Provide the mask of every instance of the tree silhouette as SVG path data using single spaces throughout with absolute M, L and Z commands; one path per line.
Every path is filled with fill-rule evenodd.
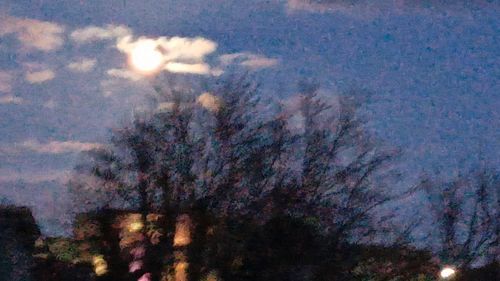
M 462 174 L 449 181 L 429 180 L 423 182 L 427 193 L 438 231 L 440 242 L 440 256 L 446 262 L 464 268 L 469 267 L 475 263 L 493 263 L 498 261 L 498 246 L 500 205 L 498 199 L 500 187 L 499 174 L 492 169 L 485 168 L 466 174 Z
M 334 276 L 326 263 L 347 258 L 341 255 L 331 255 L 321 261 L 324 251 L 337 251 L 348 244 L 371 237 L 376 231 L 373 214 L 377 207 L 406 195 L 412 191 L 393 192 L 383 179 L 391 174 L 391 163 L 398 151 L 383 149 L 365 129 L 363 120 L 358 113 L 361 105 L 354 92 L 336 96 L 335 102 L 328 103 L 318 95 L 319 87 L 309 84 L 301 84 L 301 93 L 289 104 L 269 100 L 259 93 L 258 88 L 246 78 L 232 78 L 215 84 L 212 90 L 196 97 L 192 93 L 172 90 L 159 96 L 159 100 L 168 110 L 158 111 L 134 120 L 130 125 L 115 131 L 109 146 L 90 152 L 75 169 L 76 173 L 71 185 L 76 201 L 88 203 L 93 208 L 117 208 L 134 210 L 140 214 L 144 224 L 151 213 L 161 214 L 164 232 L 160 234 L 163 242 L 153 248 L 151 234 L 147 227 L 143 227 L 145 257 L 141 271 L 155 280 L 160 278 L 161 272 L 152 270 L 167 265 L 169 274 L 178 279 L 200 280 L 204 276 L 219 275 L 225 280 L 273 280 L 290 278 L 293 271 L 300 276 Z M 289 256 L 302 253 L 308 262 L 302 264 Z M 288 237 L 287 231 L 294 231 L 299 240 Z M 249 247 L 268 252 L 267 256 L 252 251 Z M 259 274 L 258 268 L 267 266 L 269 271 Z M 161 258 L 150 258 L 153 252 L 162 254 Z

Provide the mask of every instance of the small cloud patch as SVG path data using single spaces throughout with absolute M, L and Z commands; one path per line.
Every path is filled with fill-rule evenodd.
M 279 64 L 279 60 L 274 58 L 269 58 L 262 55 L 245 52 L 240 53 L 226 54 L 220 56 L 219 59 L 222 66 L 227 66 L 236 64 L 253 70 L 257 70 L 266 68 L 270 68 Z
M 55 78 L 55 74 L 52 70 L 48 69 L 45 70 L 29 72 L 28 71 L 25 75 L 26 82 L 27 81 L 32 84 L 40 84 L 51 80 Z
M 58 24 L 50 22 L 32 19 L 20 18 L 8 16 L 0 16 L 0 36 L 5 36 L 13 33 L 15 36 L 21 43 L 25 49 L 34 49 L 46 52 L 52 51 L 60 48 L 64 43 L 63 37 L 65 28 Z
M 81 59 L 68 64 L 67 68 L 74 72 L 85 73 L 91 71 L 95 66 L 97 62 L 97 59 L 83 58 Z
M 57 154 L 78 152 L 89 151 L 95 149 L 102 148 L 102 144 L 96 143 L 83 142 L 75 141 L 52 141 L 44 143 L 39 142 L 36 140 L 26 140 L 26 141 L 9 146 L 1 147 L 0 151 L 4 153 L 18 153 L 28 151 L 44 154 Z
M 119 39 L 132 34 L 132 31 L 128 27 L 121 25 L 108 25 L 104 27 L 90 26 L 73 31 L 70 36 L 73 41 L 77 43 L 82 44 L 88 43 L 105 40 Z

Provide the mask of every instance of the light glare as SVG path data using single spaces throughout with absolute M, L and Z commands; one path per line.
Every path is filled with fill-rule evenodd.
M 440 273 L 441 277 L 444 278 L 448 278 L 454 275 L 455 274 L 455 270 L 453 268 L 447 267 L 443 269 L 442 269 Z
M 130 54 L 130 62 L 133 67 L 137 70 L 144 73 L 149 73 L 157 71 L 160 67 L 163 62 L 163 55 L 157 48 L 156 43 L 152 40 L 145 40 L 137 43 L 137 44 L 132 50 Z

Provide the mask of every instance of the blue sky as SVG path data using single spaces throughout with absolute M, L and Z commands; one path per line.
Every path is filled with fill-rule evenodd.
M 352 88 L 364 88 L 373 94 L 366 108 L 371 127 L 386 143 L 404 148 L 403 170 L 414 178 L 421 169 L 440 169 L 446 173 L 477 163 L 479 154 L 494 166 L 500 164 L 500 106 L 499 65 L 500 1 L 431 1 L 387 0 L 378 1 L 318 0 L 258 0 L 252 1 L 152 0 L 148 1 L 114 0 L 99 1 L 71 0 L 2 0 L 0 6 L 0 195 L 16 203 L 32 206 L 48 233 L 57 232 L 56 223 L 47 219 L 65 212 L 68 201 L 64 183 L 80 152 L 105 143 L 109 129 L 120 125 L 135 111 L 147 105 L 146 98 L 152 92 L 150 82 L 129 71 L 127 65 L 129 47 L 146 37 L 171 49 L 172 56 L 168 58 L 171 67 L 164 70 L 164 74 L 181 75 L 190 79 L 207 79 L 234 68 L 249 71 L 262 82 L 264 91 L 277 91 L 284 98 L 295 94 L 297 82 L 307 77 L 320 81 L 324 93 L 337 93 Z M 62 207 L 47 209 L 46 204 Z

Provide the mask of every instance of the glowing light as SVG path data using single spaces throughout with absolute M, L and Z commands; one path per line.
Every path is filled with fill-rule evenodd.
M 140 72 L 147 74 L 148 73 L 152 73 L 159 70 L 159 69 L 163 63 L 163 54 L 158 50 L 157 45 L 154 40 L 143 40 L 138 42 L 132 50 L 130 54 L 130 62 L 133 67 Z
M 97 276 L 100 276 L 106 273 L 107 271 L 107 264 L 102 255 L 97 255 L 99 256 L 94 256 L 93 259 L 94 270 Z
M 151 279 L 151 274 L 149 273 L 145 273 L 145 274 L 141 276 L 138 280 L 139 281 L 150 281 Z
M 456 272 L 455 269 L 454 269 L 450 267 L 446 267 L 441 270 L 440 275 L 443 278 L 449 278 L 453 276 Z
M 187 271 L 189 264 L 186 262 L 179 262 L 175 264 L 175 280 L 178 281 L 186 281 L 187 279 Z
M 191 240 L 190 234 L 191 222 L 190 217 L 187 215 L 182 215 L 177 218 L 176 229 L 174 239 L 174 246 L 178 247 L 179 246 L 185 246 L 190 244 Z
M 128 230 L 131 232 L 136 232 L 140 231 L 143 227 L 143 226 L 142 222 L 138 221 L 134 222 L 133 222 L 128 225 Z
M 129 272 L 132 273 L 136 271 L 141 269 L 143 264 L 142 261 L 132 261 L 129 265 Z

